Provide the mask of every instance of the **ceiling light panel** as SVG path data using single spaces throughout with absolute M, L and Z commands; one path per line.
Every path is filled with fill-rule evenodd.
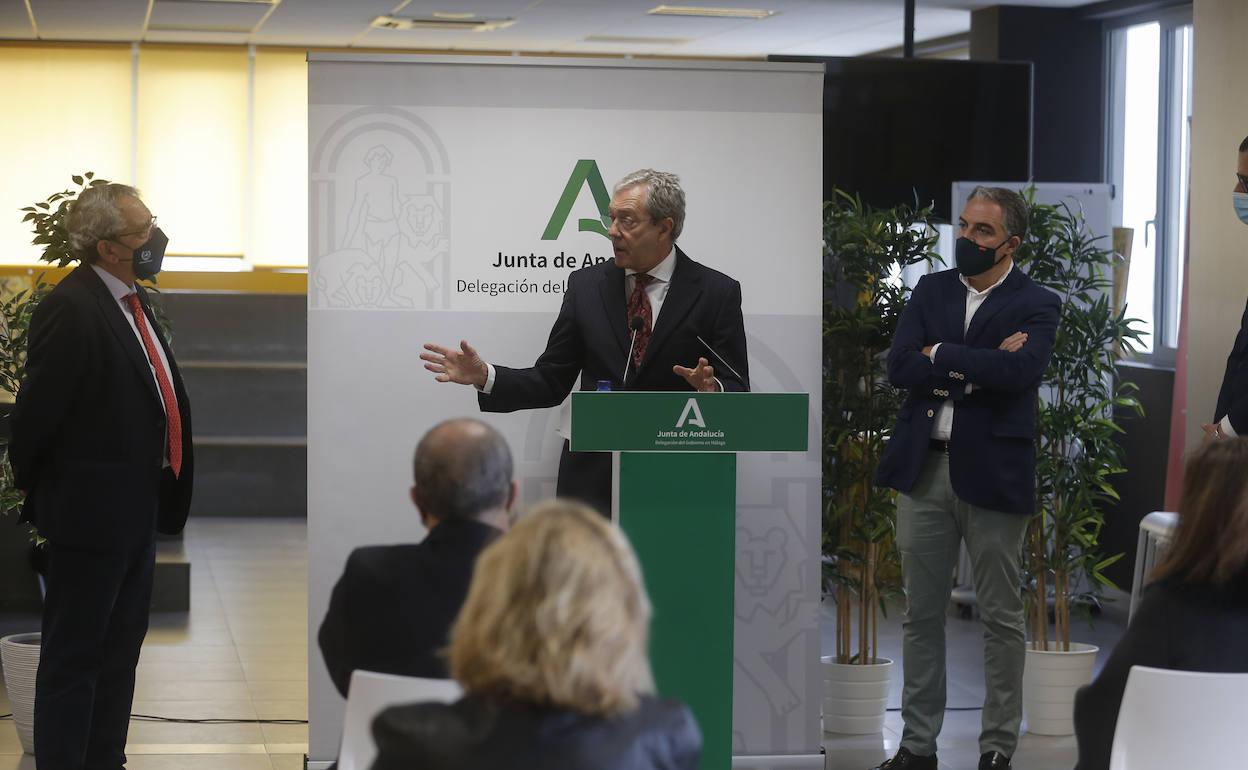
M 707 18 L 713 18 L 763 20 L 775 15 L 775 10 L 706 6 L 674 5 L 659 5 L 646 12 L 651 15 L 666 16 L 681 16 Z

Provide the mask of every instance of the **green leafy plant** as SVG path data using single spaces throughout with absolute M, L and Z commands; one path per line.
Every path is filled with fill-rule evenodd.
M 65 267 L 77 259 L 71 249 L 65 224 L 69 206 L 81 192 L 89 187 L 108 184 L 107 180 L 95 179 L 93 172 L 88 171 L 81 175 L 73 175 L 71 179 L 78 189 L 68 189 L 52 194 L 42 201 L 21 209 L 25 213 L 22 222 L 31 222 L 35 235 L 31 244 L 43 246 L 43 253 L 39 256 L 42 261 L 52 263 L 59 267 Z
M 837 190 L 833 200 L 824 204 L 823 434 L 823 518 L 824 590 L 834 597 L 837 607 L 836 661 L 843 663 L 872 663 L 878 656 L 878 615 L 885 611 L 885 600 L 900 591 L 900 565 L 895 543 L 895 492 L 873 485 L 873 477 L 904 394 L 888 384 L 886 357 L 909 292 L 900 279 L 901 268 L 935 260 L 936 236 L 928 226 L 932 210 L 903 207 L 879 211 L 863 204 L 859 198 Z M 853 634 L 855 614 L 858 636 L 855 653 Z
M 1039 649 L 1048 649 L 1048 610 L 1050 595 L 1053 603 L 1056 649 L 1069 651 L 1072 607 L 1086 607 L 1097 601 L 1101 588 L 1114 585 L 1102 572 L 1123 555 L 1103 555 L 1097 542 L 1104 523 L 1103 504 L 1120 499 L 1111 477 L 1124 472 L 1121 447 L 1114 437 L 1123 431 L 1114 419 L 1115 409 L 1143 413 L 1134 384 L 1117 382 L 1115 367 L 1119 350 L 1131 354 L 1142 333 L 1137 320 L 1126 317 L 1126 308 L 1116 313 L 1112 307 L 1112 268 L 1121 257 L 1100 246 L 1101 240 L 1088 234 L 1082 211 L 1065 202 L 1056 206 L 1035 203 L 1035 188 L 1022 191 L 1030 206 L 1030 228 L 1017 256 L 1033 280 L 1060 295 L 1062 311 L 1051 360 L 1043 378 L 1036 424 L 1037 466 L 1037 511 L 1030 522 L 1025 548 L 1031 645 Z
M 30 320 L 38 304 L 49 288 L 41 282 L 32 289 L 21 290 L 0 303 L 0 388 L 11 395 L 17 393 L 25 363 Z M 5 456 L 0 459 L 0 517 L 19 514 L 25 497 L 15 487 L 12 469 L 7 460 L 7 444 L 4 444 Z

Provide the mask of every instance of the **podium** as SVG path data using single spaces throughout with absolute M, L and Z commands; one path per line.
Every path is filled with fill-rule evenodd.
M 613 452 L 612 517 L 628 536 L 639 559 L 653 610 L 650 640 L 651 662 L 659 695 L 683 700 L 695 714 L 703 736 L 702 770 L 729 770 L 732 758 L 734 592 L 736 548 L 736 454 L 740 452 L 804 452 L 808 449 L 809 395 L 802 393 L 625 392 L 574 392 L 571 404 L 571 450 Z

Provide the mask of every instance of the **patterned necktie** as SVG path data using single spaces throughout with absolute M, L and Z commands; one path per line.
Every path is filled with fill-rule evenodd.
M 651 336 L 653 324 L 652 310 L 645 287 L 655 279 L 647 274 L 638 273 L 634 275 L 635 284 L 627 304 L 627 316 L 626 321 L 631 329 L 632 318 L 641 317 L 644 323 L 643 328 L 637 331 L 636 338 L 633 349 L 633 367 L 639 367 L 643 359 Z
M 182 431 L 180 414 L 173 387 L 162 363 L 158 350 L 154 341 L 137 293 L 131 293 L 124 298 L 129 306 L 141 337 L 150 363 L 155 372 L 166 414 L 167 436 L 167 446 L 170 465 L 175 477 L 179 476 L 182 463 Z

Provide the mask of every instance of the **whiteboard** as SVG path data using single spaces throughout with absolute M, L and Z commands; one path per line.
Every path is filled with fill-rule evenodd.
M 1082 209 L 1089 234 L 1105 239 L 1097 245 L 1107 249 L 1112 248 L 1113 216 L 1112 212 L 1113 188 L 1110 184 L 1073 183 L 1034 183 L 1036 190 L 1036 202 L 1055 206 L 1066 201 L 1074 210 Z M 1028 182 L 971 181 L 959 181 L 952 184 L 952 212 L 961 212 L 967 198 L 976 186 L 994 186 L 1020 191 L 1028 186 Z

